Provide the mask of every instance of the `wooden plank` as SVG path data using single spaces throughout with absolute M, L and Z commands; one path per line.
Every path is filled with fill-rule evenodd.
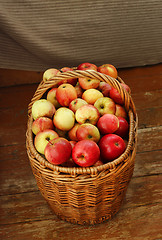
M 162 89 L 158 89 L 160 90 L 152 91 L 148 91 L 150 92 L 145 91 L 134 93 L 132 93 L 132 96 L 137 109 L 138 110 L 142 110 L 142 109 L 144 110 L 150 108 L 148 109 L 153 108 L 157 108 L 162 106 Z
M 154 151 L 137 153 L 136 155 L 135 162 L 135 166 L 134 170 L 133 177 L 138 177 L 151 175 L 162 174 L 162 163 L 161 159 L 162 155 L 162 150 L 156 150 Z
M 30 71 L 23 70 L 7 69 L 2 69 L 1 67 L 0 72 L 0 79 L 1 79 L 0 83 L 0 87 L 6 86 L 26 84 L 36 83 L 41 81 L 43 73 L 42 72 Z
M 119 75 L 125 82 L 127 84 L 131 87 L 132 93 L 147 92 L 162 89 L 162 64 L 158 64 L 156 65 L 140 67 L 136 67 L 123 69 L 119 69 Z
M 158 127 L 142 129 L 139 129 L 138 132 L 138 142 L 137 151 L 140 152 L 150 151 L 161 150 L 162 148 L 162 126 Z
M 81 226 L 68 223 L 61 221 L 56 218 L 52 219 L 48 219 L 40 221 L 26 222 L 8 225 L 1 225 L 0 234 L 1 240 L 5 240 L 9 239 L 16 240 L 47 240 L 51 239 L 60 240 L 65 240 L 69 239 L 74 240 L 81 240 L 85 239 L 94 240 L 105 240 L 107 239 L 112 240 L 116 239 L 125 240 L 141 240 L 145 239 L 150 240 L 157 239 L 157 240 L 162 238 L 161 219 L 161 215 L 162 205 L 158 204 L 151 204 L 149 205 L 126 209 L 122 208 L 115 217 L 108 221 L 107 222 L 92 226 Z

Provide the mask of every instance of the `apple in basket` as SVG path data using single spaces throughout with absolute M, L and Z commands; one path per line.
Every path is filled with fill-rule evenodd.
M 52 118 L 56 110 L 53 104 L 49 101 L 45 99 L 41 99 L 36 101 L 35 101 L 32 106 L 32 115 L 34 120 L 36 120 L 38 118 L 44 116 L 42 117 L 47 117 Z
M 101 155 L 101 159 L 105 162 L 108 162 L 113 160 L 117 158 L 123 153 L 124 153 L 125 149 L 126 149 L 126 145 L 123 139 L 119 136 L 115 134 L 106 134 L 100 139 L 99 144 L 100 151 Z
M 98 72 L 103 73 L 110 76 L 114 78 L 117 78 L 118 75 L 117 70 L 113 65 L 109 64 L 104 64 L 98 67 Z
M 70 143 L 67 139 L 60 137 L 50 140 L 46 146 L 44 153 L 47 160 L 51 163 L 57 165 L 61 164 L 69 160 L 72 151 L 72 147 Z
M 111 114 L 104 114 L 104 115 L 100 117 L 97 123 L 97 126 L 101 134 L 103 134 L 114 133 L 119 127 L 119 120 L 115 115 Z
M 54 125 L 52 119 L 45 117 L 41 117 L 37 118 L 37 119 L 33 121 L 32 126 L 32 132 L 36 135 L 37 133 L 46 129 L 54 129 Z
M 126 119 L 127 119 L 127 113 L 123 105 L 122 107 L 120 104 L 116 104 L 116 110 L 115 115 L 118 117 L 122 117 Z
M 94 88 L 94 89 L 98 88 L 100 81 L 100 80 L 94 78 L 82 77 L 83 78 L 79 78 L 78 80 L 81 87 L 81 88 L 85 90 Z
M 96 65 L 91 63 L 85 62 L 86 63 L 82 63 L 76 68 L 79 70 L 93 70 L 97 71 L 97 66 Z
M 91 88 L 93 89 L 89 89 L 85 90 L 82 96 L 82 100 L 83 99 L 88 103 L 93 105 L 96 101 L 98 99 L 102 97 L 103 97 L 103 95 L 99 90 L 95 89 Z
M 71 141 L 78 141 L 77 135 L 76 134 L 77 130 L 80 125 L 79 123 L 75 123 L 73 127 L 68 131 L 68 136 Z
M 57 88 L 54 88 L 50 89 L 50 90 L 47 94 L 47 100 L 51 102 L 55 107 L 56 109 L 60 107 L 61 106 L 57 100 L 56 98 L 56 94 Z
M 57 128 L 64 131 L 68 131 L 74 126 L 75 122 L 75 116 L 73 111 L 66 107 L 61 107 L 57 109 L 53 119 L 54 125 Z
M 58 102 L 59 102 L 61 106 L 69 106 L 70 102 L 75 99 L 77 98 L 77 93 L 75 87 L 68 83 L 64 83 L 60 85 L 57 89 L 56 94 L 56 98 Z
M 111 98 L 107 97 L 102 97 L 98 99 L 97 99 L 95 103 L 94 104 L 94 105 L 98 110 L 101 115 L 108 114 L 108 113 L 111 114 L 115 114 L 116 110 L 116 105 L 114 101 Z
M 98 129 L 95 125 L 88 123 L 84 123 L 86 124 L 81 124 L 77 129 L 76 134 L 78 141 L 80 141 L 86 139 L 92 140 L 96 142 L 97 143 L 100 139 L 100 133 Z
M 88 104 L 84 99 L 80 98 L 75 98 L 77 99 L 72 100 L 69 105 L 69 109 L 70 109 L 75 113 L 77 109 L 84 105 Z
M 90 123 L 94 125 L 96 124 L 100 116 L 99 112 L 97 108 L 90 104 L 87 104 L 82 106 L 76 111 L 75 115 L 76 121 L 81 124 L 86 123 Z
M 63 80 L 58 83 L 58 85 L 61 85 L 63 83 L 68 83 L 74 86 L 75 86 L 77 82 L 77 78 L 68 78 L 70 79 Z M 66 67 L 64 67 L 60 69 L 61 72 L 74 71 L 74 69 L 72 68 Z
M 90 140 L 82 140 L 78 142 L 77 142 L 72 150 L 72 158 L 76 164 L 82 167 L 88 167 L 93 165 L 99 160 L 100 156 L 100 151 L 99 147 L 94 141 Z
M 46 81 L 55 76 L 61 73 L 58 69 L 53 68 L 49 68 L 51 69 L 48 69 L 44 72 L 43 77 L 43 81 Z
M 49 141 L 53 139 L 58 137 L 59 136 L 55 131 L 50 129 L 46 129 L 46 130 L 40 132 L 35 136 L 34 143 L 36 149 L 39 153 L 44 154 L 44 152 L 45 148 Z
M 104 97 L 109 97 L 109 93 L 111 88 L 111 85 L 107 84 L 109 83 L 103 82 L 101 81 L 98 87 L 99 91 L 101 91 Z
M 129 125 L 126 119 L 121 117 L 118 117 L 119 123 L 119 127 L 114 133 L 118 135 L 123 138 L 127 137 L 128 135 L 129 129 Z

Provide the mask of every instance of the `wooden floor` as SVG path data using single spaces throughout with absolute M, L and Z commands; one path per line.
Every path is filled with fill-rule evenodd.
M 81 226 L 75 225 L 61 221 L 52 213 L 47 204 L 39 192 L 34 178 L 31 169 L 26 152 L 25 143 L 25 137 L 27 117 L 27 106 L 38 84 L 36 83 L 22 85 L 2 87 L 0 89 L 0 108 L 1 112 L 0 123 L 0 220 L 0 239 L 4 240 L 8 239 L 13 240 L 30 240 L 34 239 L 45 240 L 82 240 L 86 239 L 91 240 L 118 240 L 116 239 L 125 240 L 129 239 L 134 240 L 154 240 L 162 239 L 162 64 L 152 66 L 124 69 L 119 70 L 119 74 L 123 79 L 132 89 L 132 94 L 137 110 L 139 118 L 138 141 L 138 145 L 134 173 L 128 188 L 124 203 L 117 215 L 107 222 L 93 226 Z M 10 77 L 12 80 L 15 75 Z

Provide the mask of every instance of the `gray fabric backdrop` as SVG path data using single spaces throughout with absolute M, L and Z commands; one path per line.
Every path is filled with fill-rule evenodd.
M 0 67 L 4 68 L 43 71 L 48 68 L 53 67 L 60 68 L 64 66 L 76 66 L 83 62 L 92 62 L 98 65 L 105 63 L 109 63 L 113 64 L 117 67 L 123 67 L 140 66 L 159 63 L 162 59 L 162 0 L 130 0 L 126 1 L 120 0 L 112 0 L 108 1 L 104 0 L 67 0 L 69 1 L 51 0 L 0 0 L 0 25 L 1 29 L 0 36 Z

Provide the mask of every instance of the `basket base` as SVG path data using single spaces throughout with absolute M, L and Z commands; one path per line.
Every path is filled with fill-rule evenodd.
M 85 214 L 85 209 L 77 209 L 73 207 L 73 209 L 68 207 L 63 207 L 57 203 L 58 204 L 55 204 L 51 201 L 48 200 L 47 202 L 52 211 L 59 219 L 73 224 L 82 225 L 93 225 L 102 223 L 109 220 L 116 215 L 119 211 L 123 202 L 125 196 L 126 190 L 123 197 L 123 194 L 119 202 L 119 198 L 118 197 L 118 202 L 114 202 L 114 204 L 110 206 L 107 205 L 107 209 L 104 205 L 104 211 L 101 211 L 101 209 L 97 211 L 96 210 L 97 207 L 90 207 L 88 210 L 86 207 L 86 213 L 88 214 Z

